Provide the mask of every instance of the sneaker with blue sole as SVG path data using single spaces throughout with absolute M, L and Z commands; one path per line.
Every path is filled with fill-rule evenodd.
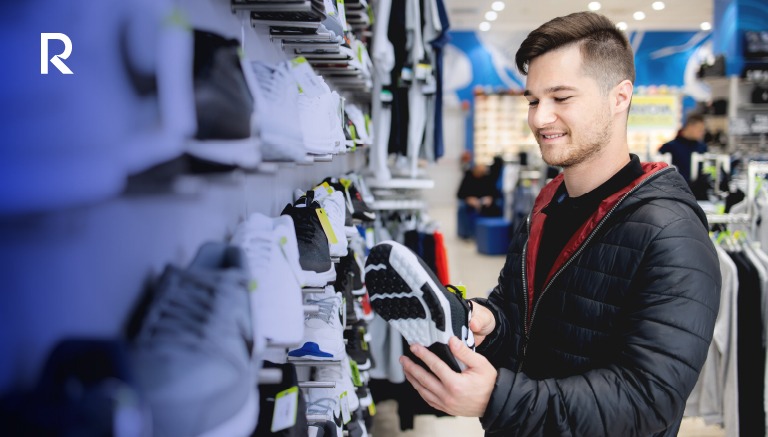
M 472 312 L 471 302 L 463 299 L 460 294 L 449 291 L 420 257 L 402 244 L 392 241 L 386 241 L 378 244 L 372 248 L 367 260 L 365 269 L 366 285 L 374 311 L 400 332 L 409 344 L 421 344 L 437 355 L 456 372 L 461 372 L 463 365 L 455 359 L 447 344 L 452 336 L 456 336 L 470 348 L 474 348 L 474 338 L 468 327 Z

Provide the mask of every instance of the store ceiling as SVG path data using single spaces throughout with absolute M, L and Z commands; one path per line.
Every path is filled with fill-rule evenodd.
M 607 16 L 615 22 L 626 22 L 628 31 L 639 30 L 700 30 L 702 22 L 713 22 L 713 0 L 667 0 L 663 2 L 665 6 L 663 10 L 654 10 L 652 6 L 653 0 L 602 0 L 600 12 Z M 497 13 L 498 18 L 490 23 L 490 32 L 508 30 L 531 30 L 552 18 L 574 12 L 588 10 L 589 0 L 504 0 L 505 8 Z M 478 30 L 481 22 L 486 21 L 484 17 L 487 12 L 492 10 L 492 4 L 497 0 L 445 0 L 449 15 L 452 30 Z M 632 15 L 638 11 L 645 12 L 645 20 L 635 20 Z

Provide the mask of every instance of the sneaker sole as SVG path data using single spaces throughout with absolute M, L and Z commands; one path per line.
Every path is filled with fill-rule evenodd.
M 332 262 L 331 267 L 328 271 L 324 272 L 318 272 L 312 271 L 302 270 L 303 277 L 304 287 L 324 287 L 327 285 L 333 284 L 336 280 L 336 276 L 337 278 L 335 267 Z
M 402 334 L 409 344 L 422 344 L 437 355 L 455 371 L 460 372 L 460 367 L 448 348 L 448 341 L 453 336 L 450 304 L 438 286 L 424 269 L 415 254 L 403 246 L 384 242 L 375 246 L 370 252 L 365 269 L 367 286 L 372 307 L 378 314 L 392 325 Z

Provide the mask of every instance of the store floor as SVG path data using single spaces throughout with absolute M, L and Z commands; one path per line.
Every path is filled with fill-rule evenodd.
M 431 207 L 428 214 L 440 224 L 440 229 L 444 235 L 449 264 L 450 278 L 453 283 L 461 283 L 466 286 L 470 297 L 484 296 L 495 285 L 500 271 L 504 263 L 504 256 L 488 256 L 477 253 L 475 242 L 459 240 L 456 236 L 456 215 L 454 207 Z M 377 412 L 372 433 L 373 437 L 483 437 L 483 431 L 477 418 L 420 416 L 416 417 L 413 430 L 400 432 L 396 401 L 384 401 L 377 405 Z M 718 426 L 707 427 L 699 418 L 685 418 L 678 437 L 725 437 L 724 432 Z

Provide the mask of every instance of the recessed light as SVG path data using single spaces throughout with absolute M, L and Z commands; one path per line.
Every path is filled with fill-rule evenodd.
M 495 11 L 500 11 L 504 10 L 505 6 L 505 3 L 502 1 L 496 1 L 492 4 L 491 8 Z
M 633 18 L 638 21 L 640 21 L 646 18 L 646 14 L 645 13 L 641 11 L 638 11 L 633 14 Z
M 498 15 L 496 12 L 492 11 L 488 11 L 485 15 L 485 19 L 488 21 L 493 21 L 497 19 Z
M 703 22 L 700 25 L 701 30 L 707 31 L 712 29 L 712 26 L 710 22 L 705 22 L 707 21 Z
M 652 3 L 652 8 L 657 11 L 662 10 L 665 8 L 665 3 L 661 1 L 656 1 Z
M 623 31 L 627 30 L 628 26 L 627 23 L 622 21 L 617 23 L 616 26 L 618 29 Z
M 487 31 L 489 31 L 491 27 L 491 24 L 488 22 L 481 22 L 479 26 L 479 29 L 484 32 Z
M 596 11 L 601 9 L 601 5 L 600 2 L 595 1 L 588 3 L 588 9 L 592 11 Z

